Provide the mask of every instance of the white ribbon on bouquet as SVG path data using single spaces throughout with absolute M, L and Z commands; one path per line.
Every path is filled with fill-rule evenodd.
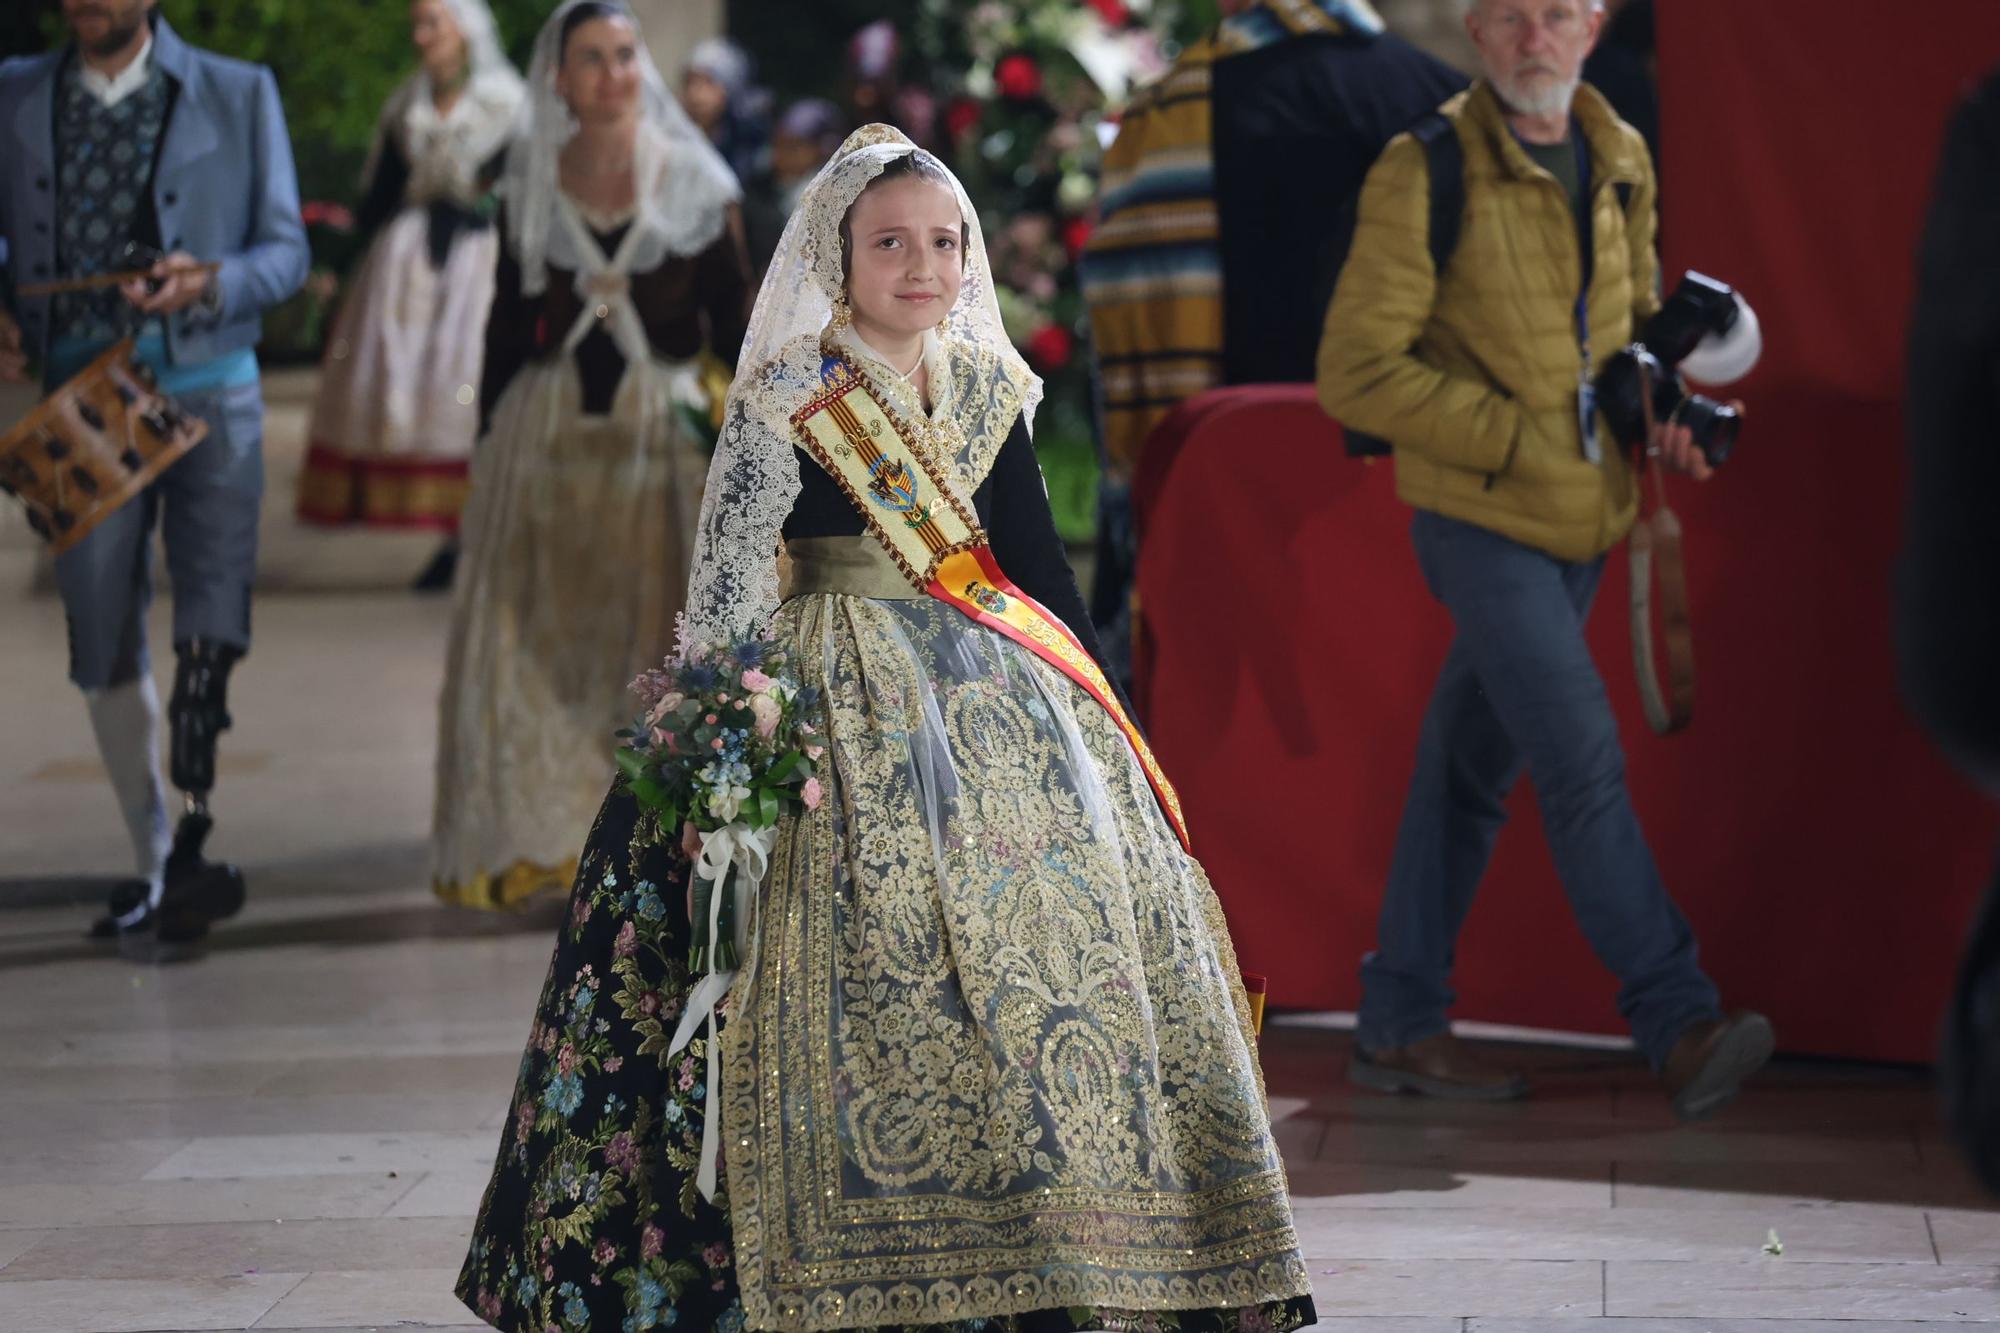
M 765 876 L 776 838 L 777 828 L 753 829 L 739 820 L 714 831 L 698 833 L 701 845 L 692 873 L 713 883 L 708 923 L 694 923 L 695 929 L 708 931 L 709 971 L 694 988 L 668 1050 L 669 1057 L 683 1049 L 706 1023 L 708 1030 L 703 1136 L 697 1184 L 702 1196 L 712 1202 L 716 1193 L 720 1147 L 719 1100 L 719 1031 L 715 1010 L 737 979 L 738 970 L 719 971 L 721 918 L 725 892 L 734 894 L 734 942 L 738 959 L 747 959 L 756 891 Z

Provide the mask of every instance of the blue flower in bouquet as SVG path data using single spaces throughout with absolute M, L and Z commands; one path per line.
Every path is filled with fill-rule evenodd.
M 752 773 L 748 764 L 740 761 L 728 762 L 725 755 L 704 766 L 696 775 L 696 780 L 705 786 L 713 788 L 748 784 L 752 778 Z
M 690 825 L 697 833 L 711 833 L 735 823 L 766 830 L 786 810 L 813 803 L 820 792 L 812 770 L 823 753 L 813 726 L 819 693 L 805 690 L 789 675 L 789 660 L 782 645 L 760 640 L 734 645 L 687 645 L 680 657 L 640 676 L 633 684 L 646 710 L 642 728 L 625 736 L 617 757 L 629 791 L 655 815 L 663 839 Z

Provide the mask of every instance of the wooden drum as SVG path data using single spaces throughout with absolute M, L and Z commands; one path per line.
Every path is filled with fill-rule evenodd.
M 208 424 L 187 414 L 157 388 L 149 370 L 132 362 L 133 340 L 127 337 L 54 392 L 0 440 L 0 488 L 22 500 L 31 526 L 61 554 L 201 441 L 208 433 Z

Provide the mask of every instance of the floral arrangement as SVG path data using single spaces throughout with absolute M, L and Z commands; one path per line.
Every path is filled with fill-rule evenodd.
M 632 682 L 643 711 L 630 728 L 620 732 L 616 760 L 626 787 L 663 831 L 680 830 L 682 848 L 695 862 L 689 911 L 695 928 L 689 966 L 698 974 L 734 972 L 739 963 L 737 898 L 759 879 L 781 814 L 791 807 L 817 808 L 824 796 L 814 768 L 825 750 L 816 725 L 819 692 L 797 684 L 783 648 L 762 639 L 722 646 L 687 646 L 679 655 Z M 735 894 L 725 884 L 733 864 L 740 871 Z
M 1165 72 L 1179 48 L 1176 39 L 1198 33 L 1214 22 L 1215 6 L 1196 0 L 922 0 L 916 36 L 931 71 L 965 71 L 937 92 L 943 104 L 942 127 L 948 153 L 972 200 L 992 227 L 988 239 L 1003 320 L 1012 339 L 1044 381 L 1046 394 L 1035 432 L 1059 528 L 1068 540 L 1086 540 L 1095 528 L 1096 449 L 1086 311 L 1076 261 L 1090 232 L 1103 150 L 1115 133 L 1117 114 L 1132 92 Z

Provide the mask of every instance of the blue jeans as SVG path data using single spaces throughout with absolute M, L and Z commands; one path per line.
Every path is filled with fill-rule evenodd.
M 1616 722 L 1583 632 L 1605 562 L 1567 563 L 1474 525 L 1419 511 L 1411 529 L 1419 564 L 1432 593 L 1450 610 L 1457 631 L 1422 725 L 1416 765 L 1379 920 L 1377 948 L 1363 960 L 1358 1040 L 1364 1049 L 1394 1049 L 1446 1030 L 1456 940 L 1506 817 L 1505 799 L 1525 766 L 1533 781 L 1555 865 L 1575 916 L 1595 953 L 1621 982 L 1618 1003 L 1640 1049 L 1657 1068 L 1689 1024 L 1720 1015 L 1717 990 L 1698 966 L 1693 931 L 1667 894 L 1629 798 Z
M 53 562 L 69 626 L 72 681 L 83 690 L 97 690 L 127 683 L 149 670 L 144 621 L 151 594 L 149 544 L 156 524 L 163 525 L 166 562 L 174 594 L 173 640 L 176 644 L 199 638 L 247 649 L 250 637 L 250 601 L 263 482 L 261 390 L 255 382 L 176 395 L 181 408 L 209 423 L 209 436 Z

